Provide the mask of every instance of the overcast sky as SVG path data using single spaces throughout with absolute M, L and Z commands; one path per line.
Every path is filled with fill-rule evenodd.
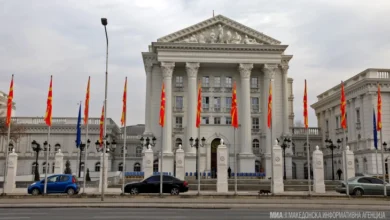
M 359 1 L 355 0 L 288 0 L 284 1 L 242 0 L 157 1 L 139 0 L 128 1 L 110 0 L 65 0 L 61 1 L 45 0 L 0 0 L 0 16 L 2 23 L 0 30 L 0 90 L 8 93 L 11 74 L 15 74 L 15 92 L 14 99 L 17 109 L 17 116 L 43 116 L 45 112 L 47 93 L 50 75 L 53 74 L 53 117 L 77 117 L 78 111 L 77 103 L 84 100 L 88 76 L 91 76 L 91 90 L 90 113 L 91 117 L 99 117 L 104 97 L 105 45 L 104 29 L 100 22 L 100 17 L 107 17 L 110 46 L 109 54 L 108 115 L 120 124 L 124 78 L 128 76 L 128 115 L 127 124 L 144 123 L 145 91 L 145 73 L 141 55 L 141 51 L 146 51 L 149 44 L 161 37 L 212 17 L 212 10 L 234 20 L 274 38 L 289 46 L 286 52 L 295 56 L 290 63 L 289 76 L 294 78 L 295 114 L 297 120 L 302 120 L 302 102 L 304 79 L 308 79 L 309 104 L 315 103 L 317 95 L 344 80 L 368 68 L 389 68 L 390 54 L 390 1 L 386 0 Z M 318 125 L 314 112 L 311 108 L 309 122 L 312 127 Z

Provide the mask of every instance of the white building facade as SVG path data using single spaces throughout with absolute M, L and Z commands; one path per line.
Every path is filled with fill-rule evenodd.
M 293 56 L 283 54 L 288 46 L 272 38 L 223 16 L 219 15 L 187 28 L 161 38 L 149 45 L 149 52 L 142 52 L 147 80 L 146 85 L 145 136 L 153 136 L 157 138 L 157 143 L 154 150 L 159 150 L 162 144 L 164 159 L 163 172 L 174 172 L 174 153 L 178 143 L 182 143 L 185 154 L 185 172 L 196 172 L 196 149 L 189 144 L 189 138 L 206 138 L 205 146 L 200 147 L 200 172 L 216 171 L 216 149 L 220 139 L 224 140 L 229 152 L 229 163 L 233 173 L 234 163 L 234 139 L 238 158 L 238 172 L 245 172 L 252 173 L 256 171 L 255 162 L 269 177 L 271 172 L 271 133 L 267 126 L 267 108 L 269 83 L 272 82 L 273 110 L 272 133 L 274 139 L 284 136 L 291 136 L 290 129 L 293 125 L 293 110 L 292 79 L 288 78 L 289 62 Z M 230 114 L 232 91 L 232 86 L 235 81 L 237 88 L 237 94 L 239 126 L 235 135 L 231 122 Z M 195 120 L 197 104 L 197 90 L 199 81 L 202 87 L 202 121 L 199 131 L 196 127 Z M 159 125 L 159 118 L 161 89 L 163 82 L 165 86 L 166 103 L 165 110 L 165 125 L 162 129 Z M 262 152 L 260 157 L 254 151 Z
M 335 146 L 341 146 L 333 151 L 333 170 L 335 177 L 338 169 L 343 170 L 341 154 L 346 142 L 355 155 L 355 172 L 360 173 L 374 175 L 383 173 L 381 153 L 380 134 L 378 131 L 378 161 L 376 158 L 373 135 L 373 111 L 377 112 L 377 83 L 381 85 L 382 108 L 383 142 L 390 144 L 390 74 L 390 69 L 367 69 L 344 82 L 345 92 L 347 104 L 346 107 L 347 128 L 344 136 L 344 131 L 340 125 L 340 84 L 332 88 L 317 96 L 318 101 L 311 106 L 316 112 L 318 121 L 318 125 L 321 129 L 322 140 L 330 139 Z M 327 179 L 332 179 L 332 151 L 323 143 L 325 169 L 330 172 L 325 173 Z M 390 146 L 389 144 L 385 150 L 384 158 L 385 164 L 385 173 L 389 174 L 388 163 L 390 160 Z

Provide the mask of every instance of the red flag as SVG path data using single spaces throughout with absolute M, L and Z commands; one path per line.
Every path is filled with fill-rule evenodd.
M 49 89 L 48 94 L 47 103 L 47 107 L 44 119 L 46 124 L 49 126 L 53 125 L 52 124 L 52 76 L 51 76 Z
M 236 83 L 235 81 L 233 85 L 232 96 L 232 102 L 231 111 L 232 125 L 234 128 L 238 128 L 238 117 L 237 102 L 237 98 Z
M 160 127 L 164 127 L 165 121 L 165 87 L 163 82 L 162 87 L 161 96 L 160 111 L 160 115 L 159 124 L 162 126 Z
M 202 102 L 202 98 L 201 94 L 202 92 L 201 88 L 201 84 L 199 81 L 198 86 L 198 101 L 197 105 L 196 122 L 196 127 L 198 128 L 200 127 L 201 119 L 201 114 Z
M 308 114 L 307 99 L 307 84 L 305 79 L 304 97 L 303 98 L 304 109 L 303 113 L 304 117 L 304 124 L 305 128 L 308 128 Z
M 14 75 L 12 75 L 12 77 L 10 85 L 9 93 L 7 103 L 7 111 L 6 122 L 6 126 L 9 127 L 11 123 L 12 110 L 13 98 L 13 87 Z
M 378 88 L 378 92 L 377 109 L 377 131 L 380 131 L 382 128 L 382 122 L 381 117 L 382 111 L 382 107 L 381 92 L 379 82 L 377 86 Z
M 123 127 L 126 123 L 126 111 L 127 107 L 126 109 L 127 99 L 127 78 L 126 76 L 125 83 L 123 97 L 123 107 L 121 120 L 121 124 Z
M 86 125 L 88 123 L 89 115 L 89 107 L 90 91 L 90 78 L 89 76 L 87 87 L 85 102 L 84 117 L 84 124 Z
M 346 113 L 346 100 L 344 88 L 344 84 L 345 83 L 341 82 L 341 102 L 340 106 L 341 118 L 341 127 L 345 129 L 347 128 Z
M 271 128 L 272 114 L 272 84 L 270 83 L 272 83 L 270 80 L 269 89 L 268 105 L 268 115 L 267 120 L 268 128 Z
M 104 115 L 104 107 L 103 105 L 102 112 L 100 120 L 100 137 L 99 135 L 100 146 L 102 146 L 103 142 L 103 138 L 104 126 L 103 128 L 104 122 L 104 118 L 105 120 Z

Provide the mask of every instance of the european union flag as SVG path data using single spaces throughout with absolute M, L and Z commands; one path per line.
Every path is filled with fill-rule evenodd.
M 80 146 L 81 142 L 81 102 L 80 104 L 78 117 L 77 126 L 77 130 L 76 145 L 77 149 Z
M 377 141 L 378 143 L 377 133 L 376 118 L 375 113 L 375 109 L 373 109 L 373 130 L 374 142 L 374 146 L 377 150 L 378 149 L 378 145 Z

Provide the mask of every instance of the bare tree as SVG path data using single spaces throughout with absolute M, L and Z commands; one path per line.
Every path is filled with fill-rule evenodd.
M 25 129 L 23 126 L 16 123 L 11 122 L 11 126 L 10 137 L 11 140 L 16 143 L 21 137 L 23 134 L 25 130 Z M 7 137 L 8 133 L 8 128 L 6 125 L 6 118 L 0 118 L 0 136 Z
M 302 121 L 301 120 L 297 120 L 296 122 L 295 120 L 295 125 L 293 126 L 298 127 L 304 127 L 304 125 Z

